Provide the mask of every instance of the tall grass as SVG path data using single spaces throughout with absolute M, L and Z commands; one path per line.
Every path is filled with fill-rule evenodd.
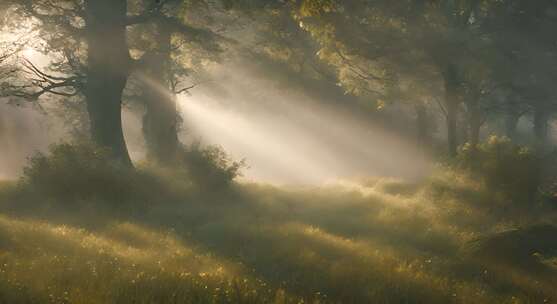
M 541 220 L 552 221 L 555 217 L 551 209 L 523 211 L 519 216 L 500 210 L 506 198 L 493 196 L 483 183 L 467 174 L 443 167 L 429 179 L 413 184 L 387 179 L 348 181 L 323 187 L 289 188 L 257 184 L 233 184 L 218 191 L 196 188 L 186 175 L 146 166 L 136 172 L 144 177 L 128 179 L 131 189 L 142 189 L 144 196 L 126 196 L 125 202 L 112 197 L 71 197 L 41 190 L 25 181 L 0 185 L 0 286 L 0 303 L 543 303 L 557 299 L 555 268 L 550 256 L 540 251 L 533 256 L 545 270 L 534 272 L 510 259 L 514 252 L 475 254 L 486 236 Z

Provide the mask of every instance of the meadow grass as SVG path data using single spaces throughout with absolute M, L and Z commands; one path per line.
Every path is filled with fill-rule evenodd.
M 17 183 L 3 183 L 0 187 L 0 303 L 548 303 L 557 300 L 555 265 L 550 256 L 534 255 L 544 266 L 544 273 L 529 271 L 528 267 L 504 262 L 508 252 L 492 257 L 474 254 L 475 248 L 484 237 L 544 219 L 551 222 L 554 211 L 532 209 L 519 215 L 500 198 L 466 175 L 448 170 L 440 170 L 427 180 L 411 183 L 389 179 L 372 179 L 341 182 L 320 187 L 292 188 L 258 184 L 235 184 L 232 188 L 215 193 L 196 191 L 187 181 L 170 174 L 157 172 L 158 186 L 146 184 L 139 187 L 152 187 L 156 193 L 138 201 L 123 203 L 93 199 L 76 202 L 61 201 L 69 198 L 41 197 L 39 193 L 26 194 Z

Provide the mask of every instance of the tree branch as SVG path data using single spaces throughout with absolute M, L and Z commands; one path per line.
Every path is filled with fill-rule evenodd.
M 7 97 L 17 97 L 34 101 L 36 100 L 45 94 L 50 94 L 67 97 L 72 97 L 79 94 L 84 86 L 84 79 L 81 75 L 77 75 L 69 77 L 55 76 L 42 71 L 28 59 L 24 59 L 22 65 L 25 69 L 24 73 L 29 75 L 28 84 L 17 85 L 13 84 L 4 84 L 2 96 Z M 18 71 L 14 70 L 14 74 Z

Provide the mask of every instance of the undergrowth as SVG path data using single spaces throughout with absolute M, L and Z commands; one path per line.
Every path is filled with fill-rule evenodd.
M 19 183 L 9 182 L 0 185 L 0 303 L 549 303 L 557 299 L 555 266 L 549 253 L 535 251 L 531 258 L 538 262 L 536 272 L 515 262 L 508 247 L 481 241 L 503 232 L 534 224 L 555 222 L 555 215 L 551 209 L 525 209 L 512 215 L 503 208 L 506 204 L 506 195 L 493 195 L 484 182 L 468 172 L 442 166 L 428 179 L 411 184 L 393 179 L 372 179 L 340 182 L 326 187 L 291 188 L 257 184 L 230 184 L 217 191 L 209 192 L 196 186 L 187 173 L 145 164 L 132 171 L 105 164 L 101 155 L 65 147 L 65 152 L 77 155 L 75 160 L 57 159 L 56 152 L 36 157 Z M 76 169 L 67 163 L 76 164 L 78 169 L 73 178 L 57 176 Z M 494 250 L 476 254 L 483 243 Z M 87 160 L 102 167 L 95 168 L 78 162 Z M 105 186 L 107 180 L 120 186 Z M 129 191 L 126 195 L 112 192 Z M 506 248 L 502 253 L 496 248 Z

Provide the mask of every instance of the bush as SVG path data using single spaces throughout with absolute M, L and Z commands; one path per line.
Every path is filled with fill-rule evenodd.
M 183 166 L 188 173 L 189 177 L 200 187 L 208 189 L 220 189 L 228 187 L 235 178 L 241 175 L 241 169 L 246 167 L 245 160 L 237 161 L 232 160 L 220 146 L 212 146 L 202 147 L 198 141 L 184 148 L 181 160 Z
M 500 191 L 508 195 L 511 200 L 524 202 L 533 200 L 537 192 L 541 182 L 541 161 L 532 150 L 515 144 L 506 137 L 491 136 L 486 142 L 478 145 L 475 149 L 469 144 L 464 145 L 459 149 L 458 160 L 459 165 L 463 168 L 470 171 L 475 175 L 482 179 L 486 186 L 491 189 Z
M 175 167 L 165 174 L 157 167 L 149 167 L 137 169 L 125 167 L 111 159 L 109 150 L 100 148 L 89 142 L 53 144 L 47 153 L 38 153 L 29 159 L 29 163 L 24 169 L 18 187 L 23 193 L 34 194 L 46 199 L 53 199 L 58 202 L 97 201 L 106 202 L 112 205 L 124 205 L 129 202 L 137 206 L 137 203 L 152 203 L 157 201 L 174 199 L 177 194 L 177 189 L 189 191 L 188 185 L 195 185 L 203 190 L 209 190 L 213 191 L 225 188 L 240 174 L 240 170 L 245 166 L 243 161 L 232 161 L 222 149 L 216 146 L 202 147 L 197 143 L 183 149 L 181 156 Z
M 28 165 L 24 168 L 21 183 L 24 189 L 52 198 L 66 200 L 91 199 L 98 199 L 113 202 L 122 202 L 141 195 L 139 184 L 144 184 L 140 179 L 146 178 L 132 169 L 126 168 L 115 162 L 110 158 L 108 150 L 99 148 L 90 143 L 82 143 L 76 144 L 65 143 L 51 146 L 47 154 L 39 153 L 29 159 Z

